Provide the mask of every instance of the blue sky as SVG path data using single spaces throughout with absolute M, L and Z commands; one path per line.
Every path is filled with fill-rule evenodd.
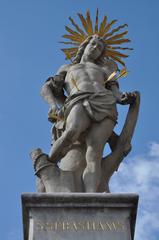
M 69 0 L 44 0 L 46 1 L 38 0 L 0 0 L 0 75 L 1 80 L 0 97 L 0 124 L 1 128 L 0 141 L 0 145 L 1 173 L 0 178 L 1 200 L 1 238 L 5 240 L 22 240 L 21 203 L 20 196 L 22 192 L 35 192 L 35 180 L 29 153 L 33 148 L 40 147 L 46 152 L 49 152 L 51 138 L 50 131 L 51 126 L 47 119 L 48 106 L 42 100 L 39 93 L 43 82 L 51 75 L 55 74 L 60 65 L 66 63 L 59 42 L 64 32 L 64 25 L 69 24 L 68 17 L 71 16 L 77 20 L 77 12 L 85 13 L 88 8 L 94 17 L 97 6 L 101 17 L 106 14 L 111 19 L 118 19 L 119 24 L 128 23 L 129 27 L 129 36 L 132 41 L 131 46 L 135 49 L 130 55 L 126 62 L 130 72 L 128 77 L 120 80 L 120 86 L 122 91 L 128 91 L 139 90 L 141 93 L 141 107 L 140 114 L 133 141 L 133 150 L 121 166 L 118 173 L 113 177 L 111 185 L 113 192 L 137 192 L 141 195 L 140 200 L 136 234 L 136 240 L 145 239 L 157 240 L 159 236 L 159 222 L 157 216 L 159 212 L 158 202 L 159 142 L 158 125 L 159 119 L 158 106 L 158 92 L 159 84 L 157 70 L 159 66 L 158 58 L 159 52 L 158 44 L 159 40 L 158 14 L 159 4 L 159 0 L 132 0 L 106 0 L 81 0 L 77 1 Z M 119 126 L 116 128 L 118 133 L 120 129 L 124 120 L 126 107 L 119 107 Z

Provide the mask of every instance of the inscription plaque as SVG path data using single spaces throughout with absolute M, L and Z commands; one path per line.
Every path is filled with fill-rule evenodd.
M 75 240 L 94 240 L 98 239 L 103 240 L 133 240 L 137 203 L 138 195 L 126 194 L 81 194 L 77 193 L 75 194 L 26 194 L 22 195 L 24 227 L 24 240 Z

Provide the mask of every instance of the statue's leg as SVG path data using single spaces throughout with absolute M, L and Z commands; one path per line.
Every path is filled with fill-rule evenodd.
M 111 119 L 107 118 L 101 122 L 97 123 L 93 123 L 90 128 L 86 137 L 86 143 L 87 147 L 86 154 L 86 159 L 87 165 L 85 169 L 83 175 L 83 179 L 86 193 L 87 192 L 96 192 L 100 182 L 101 176 L 101 161 L 104 147 L 108 139 L 112 133 L 115 124 Z
M 80 134 L 86 130 L 89 127 L 90 123 L 90 119 L 85 110 L 81 102 L 80 102 L 75 105 L 74 105 L 69 114 L 67 118 L 66 125 L 66 129 L 63 133 L 61 137 L 56 140 L 52 147 L 49 155 L 50 161 L 54 162 L 60 160 L 62 150 L 65 148 L 65 151 L 67 152 L 66 150 L 69 150 L 69 147 L 79 138 Z

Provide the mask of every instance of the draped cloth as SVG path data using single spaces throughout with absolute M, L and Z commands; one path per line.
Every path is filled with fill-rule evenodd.
M 116 123 L 117 123 L 117 117 L 118 115 L 116 105 L 116 99 L 113 94 L 112 91 L 106 89 L 104 92 L 95 93 L 93 92 L 85 92 L 79 91 L 75 94 L 71 95 L 67 97 L 64 105 L 61 110 L 61 115 L 63 115 L 63 119 L 59 120 L 53 125 L 52 132 L 53 141 L 59 138 L 64 130 L 68 115 L 73 107 L 75 105 L 80 102 L 81 102 L 87 113 L 94 123 L 95 122 L 99 122 L 106 118 L 108 118 L 112 120 Z
M 64 105 L 64 111 L 65 119 L 67 119 L 67 117 L 72 108 L 77 102 L 81 102 L 89 116 L 93 121 L 98 122 L 102 121 L 103 119 L 107 117 L 111 119 L 116 123 L 117 119 L 117 115 L 118 115 L 116 107 L 116 99 L 111 91 L 106 89 L 104 92 L 95 93 L 89 92 L 82 92 L 80 91 L 68 97 Z

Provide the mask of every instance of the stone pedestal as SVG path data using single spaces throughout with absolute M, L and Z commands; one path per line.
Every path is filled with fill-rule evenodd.
M 33 194 L 27 193 L 22 195 L 23 218 L 24 232 L 24 240 L 97 240 L 134 240 L 134 235 L 137 207 L 138 199 L 138 195 L 132 194 L 116 194 L 96 193 L 90 194 L 72 193 L 68 194 L 64 193 L 48 194 L 44 193 L 40 194 Z

